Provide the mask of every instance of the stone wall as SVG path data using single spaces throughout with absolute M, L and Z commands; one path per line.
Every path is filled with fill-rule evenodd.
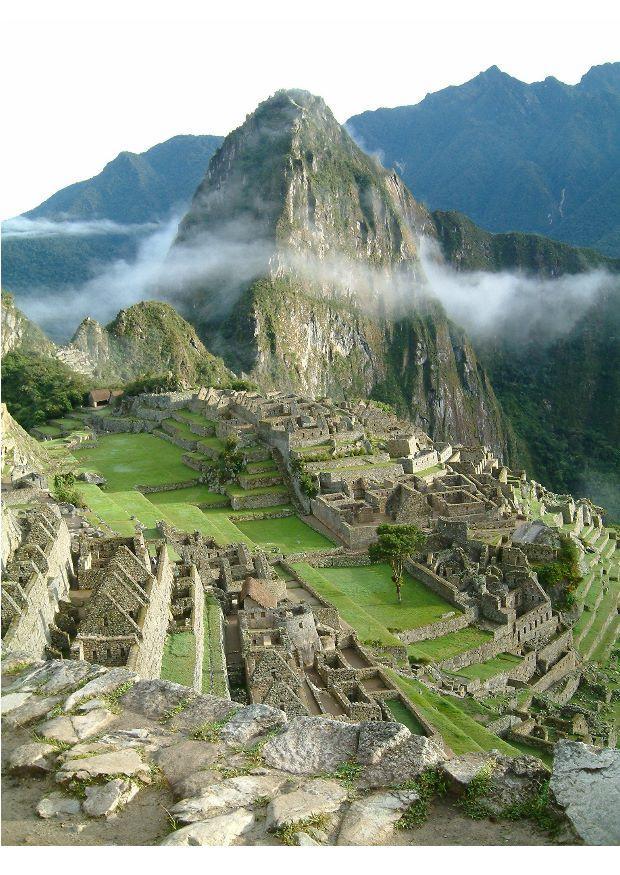
M 162 546 L 158 552 L 157 570 L 148 592 L 148 602 L 141 628 L 141 641 L 131 649 L 127 665 L 142 678 L 160 678 L 164 643 L 166 638 L 170 613 L 169 608 L 171 597 L 173 578 L 172 570 L 166 547 Z
M 21 542 L 22 532 L 17 519 L 17 512 L 6 506 L 3 501 L 1 509 L 1 567 L 3 573 L 10 558 Z
M 439 595 L 452 605 L 460 610 L 465 610 L 469 607 L 463 596 L 453 584 L 413 560 L 407 560 L 404 565 L 405 570 L 422 583 L 434 592 Z
M 399 632 L 397 637 L 406 644 L 412 644 L 420 641 L 431 640 L 462 629 L 469 625 L 471 617 L 465 614 L 459 614 L 459 615 L 440 620 L 434 623 Z
M 547 672 L 556 661 L 568 650 L 572 647 L 573 639 L 573 629 L 568 629 L 539 650 L 537 654 L 538 666 L 541 671 Z
M 288 491 L 284 491 L 280 488 L 276 490 L 258 494 L 230 495 L 231 506 L 233 510 L 242 510 L 254 508 L 271 506 L 288 503 Z
M 512 636 L 508 633 L 503 637 L 495 638 L 475 648 L 468 650 L 449 659 L 444 660 L 437 664 L 439 668 L 446 671 L 453 672 L 457 672 L 461 669 L 475 663 L 484 662 L 497 656 L 500 652 L 504 652 L 512 646 Z
M 577 667 L 578 659 L 576 651 L 571 649 L 565 656 L 560 659 L 540 678 L 532 684 L 532 689 L 538 693 L 543 692 L 555 683 L 561 680 L 568 674 L 572 672 Z

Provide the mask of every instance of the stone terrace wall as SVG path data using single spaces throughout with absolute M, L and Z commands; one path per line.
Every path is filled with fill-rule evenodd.
M 147 679 L 160 677 L 164 644 L 167 633 L 173 578 L 172 570 L 166 547 L 162 546 L 159 551 L 156 575 L 148 593 L 149 601 L 141 628 L 141 641 L 131 649 L 127 665 L 141 677 Z
M 472 619 L 471 615 L 461 614 L 460 615 L 442 620 L 412 629 L 399 632 L 397 636 L 405 644 L 410 644 L 426 640 L 431 640 L 459 630 L 468 626 Z
M 466 610 L 469 606 L 466 600 L 454 585 L 413 560 L 407 560 L 404 565 L 406 571 L 434 592 L 439 595 L 459 610 Z
M 512 637 L 506 630 L 506 636 L 495 638 L 475 648 L 468 650 L 449 659 L 444 660 L 438 663 L 438 667 L 446 671 L 455 672 L 472 664 L 486 661 L 494 657 L 512 647 Z
M 572 647 L 573 639 L 573 631 L 572 628 L 560 634 L 550 642 L 539 650 L 537 654 L 537 659 L 539 667 L 543 672 L 547 672 L 551 667 L 559 658 L 563 654 Z
M 555 683 L 563 678 L 577 667 L 578 659 L 576 652 L 571 649 L 567 654 L 551 667 L 545 675 L 532 684 L 532 689 L 537 692 L 543 692 Z

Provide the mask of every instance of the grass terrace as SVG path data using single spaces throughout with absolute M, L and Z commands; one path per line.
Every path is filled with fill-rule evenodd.
M 221 631 L 221 613 L 218 601 L 213 595 L 207 594 L 205 598 L 203 619 L 204 631 L 204 644 L 202 668 L 202 692 L 218 696 L 227 696 L 226 666 L 224 662 L 220 635 Z
M 239 520 L 234 524 L 254 542 L 264 548 L 275 547 L 281 550 L 284 554 L 311 551 L 325 550 L 331 548 L 335 545 L 326 537 L 308 525 L 295 515 L 281 518 L 257 519 L 246 521 Z
M 415 735 L 424 735 L 423 728 L 412 712 L 398 699 L 391 699 L 386 702 L 388 708 L 394 720 L 404 725 Z
M 386 628 L 373 614 L 362 607 L 358 599 L 348 596 L 325 576 L 323 572 L 333 569 L 317 569 L 306 563 L 295 563 L 293 567 L 302 579 L 308 582 L 315 590 L 335 607 L 341 616 L 357 633 L 360 639 L 364 644 L 399 648 L 405 653 L 405 648 L 401 641 Z
M 391 569 L 388 563 L 378 563 L 374 565 L 350 567 L 321 569 L 321 575 L 334 587 L 361 607 L 391 632 L 398 632 L 415 628 L 439 621 L 448 613 L 452 618 L 462 613 L 406 572 L 402 589 L 402 604 L 398 603 L 394 585 L 391 579 Z
M 198 485 L 179 489 L 169 490 L 148 494 L 148 500 L 155 505 L 160 506 L 183 503 L 199 506 L 204 506 L 222 504 L 227 503 L 227 497 L 219 493 L 213 492 L 203 485 Z
M 195 478 L 197 473 L 189 468 L 181 461 L 184 449 L 146 433 L 101 435 L 95 444 L 74 448 L 73 453 L 82 471 L 95 471 L 107 479 L 106 490 L 112 492 L 121 492 L 129 490 L 138 485 L 156 486 L 185 481 Z
M 501 673 L 512 670 L 522 662 L 522 658 L 507 653 L 503 653 L 482 663 L 475 663 L 461 669 L 457 672 L 458 676 L 464 677 L 470 680 L 478 679 L 484 681 Z
M 195 664 L 195 635 L 191 632 L 178 632 L 167 636 L 164 646 L 162 665 L 160 677 L 165 680 L 171 681 L 191 688 L 193 684 Z
M 485 751 L 496 749 L 505 754 L 516 757 L 519 753 L 517 749 L 489 731 L 458 706 L 453 698 L 439 695 L 426 687 L 420 682 L 412 678 L 405 678 L 390 669 L 385 670 L 396 685 L 412 703 L 418 707 L 424 716 L 438 731 L 455 754 Z
M 185 409 L 178 409 L 173 412 L 179 416 L 188 421 L 204 427 L 208 427 L 215 428 L 216 422 L 208 418 L 201 413 L 192 411 Z
M 419 642 L 408 646 L 408 655 L 416 661 L 440 662 L 454 657 L 488 643 L 493 637 L 491 633 L 472 627 L 467 627 L 438 638 Z

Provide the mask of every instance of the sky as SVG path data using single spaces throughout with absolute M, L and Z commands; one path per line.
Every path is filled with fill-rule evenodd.
M 70 183 L 95 175 L 123 149 L 138 152 L 179 133 L 225 134 L 242 122 L 258 103 L 279 88 L 301 87 L 323 96 L 341 122 L 364 109 L 418 103 L 427 93 L 464 82 L 493 64 L 525 82 L 538 81 L 550 75 L 574 85 L 592 65 L 618 60 L 618 28 L 620 13 L 606 0 L 592 0 L 580 5 L 552 0 L 522 0 L 518 5 L 486 0 L 442 0 L 442 4 L 424 4 L 409 0 L 319 0 L 298 4 L 276 0 L 231 0 L 227 3 L 190 0 L 106 0 L 24 0 L 4 5 L 2 66 L 4 134 L 0 141 L 2 174 L 0 216 L 3 220 L 27 210 Z

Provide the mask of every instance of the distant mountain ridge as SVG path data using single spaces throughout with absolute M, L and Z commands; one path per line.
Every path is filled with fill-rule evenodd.
M 461 211 L 482 227 L 494 232 L 515 231 L 538 233 L 575 245 L 593 247 L 605 254 L 620 257 L 620 62 L 593 67 L 572 87 L 552 77 L 527 85 L 493 66 L 463 85 L 449 87 L 427 96 L 419 104 L 368 111 L 348 119 L 347 127 L 368 152 L 379 152 L 386 167 L 395 166 L 414 195 L 433 209 Z
M 130 261 L 135 258 L 140 243 L 149 232 L 149 223 L 158 223 L 185 209 L 204 174 L 210 160 L 223 138 L 210 135 L 179 135 L 155 146 L 143 153 L 122 152 L 97 175 L 64 188 L 24 215 L 26 219 L 72 220 L 95 221 L 104 219 L 119 225 L 109 233 L 60 234 L 40 237 L 8 236 L 3 238 L 2 255 L 3 286 L 23 297 L 34 295 L 38 289 L 53 291 L 82 285 L 108 264 L 119 259 Z

